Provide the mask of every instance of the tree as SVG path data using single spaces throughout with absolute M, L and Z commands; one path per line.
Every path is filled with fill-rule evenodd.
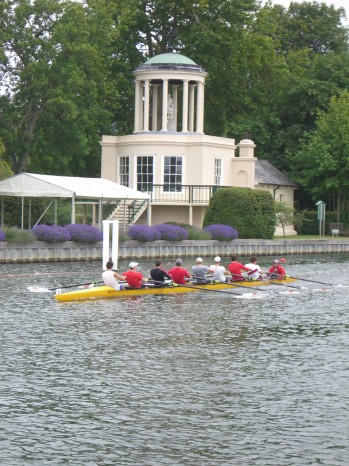
M 13 176 L 13 173 L 9 165 L 3 158 L 3 156 L 5 152 L 5 148 L 0 138 L 0 180 Z
M 291 225 L 293 225 L 294 221 L 294 208 L 288 204 L 284 202 L 277 202 L 276 200 L 274 208 L 275 206 L 276 225 L 282 227 L 284 237 L 286 236 L 285 231 L 286 226 Z
M 304 140 L 300 151 L 295 154 L 293 177 L 310 192 L 314 200 L 320 197 L 326 202 L 329 208 L 337 210 L 337 221 L 339 221 L 340 213 L 347 209 L 349 198 L 349 91 L 344 91 L 340 96 L 332 98 L 327 112 L 319 112 L 315 131 Z
M 4 60 L 0 69 L 0 84 L 5 86 L 6 94 L 1 97 L 0 133 L 7 147 L 7 155 L 16 174 L 30 166 L 47 173 L 96 175 L 100 169 L 99 163 L 101 133 L 105 131 L 111 132 L 112 115 L 108 106 L 117 100 L 117 87 L 109 72 L 110 44 L 117 34 L 107 3 L 102 0 L 82 4 L 75 2 L 62 2 L 58 0 L 48 0 L 36 1 L 23 0 L 3 3 L 0 30 L 0 43 L 4 52 Z
M 271 39 L 279 56 L 284 58 L 287 71 L 282 78 L 282 89 L 276 88 L 276 92 L 270 95 L 265 111 L 274 117 L 265 121 L 264 132 L 271 137 L 260 142 L 255 138 L 258 144 L 258 156 L 269 160 L 285 173 L 291 174 L 293 154 L 298 151 L 305 132 L 309 133 L 314 130 L 318 110 L 326 110 L 332 97 L 337 95 L 349 86 L 348 75 L 349 58 L 348 49 L 348 29 L 340 22 L 345 16 L 344 10 L 314 2 L 291 2 L 290 8 L 286 9 L 279 5 L 272 6 L 267 3 L 257 14 L 254 30 Z

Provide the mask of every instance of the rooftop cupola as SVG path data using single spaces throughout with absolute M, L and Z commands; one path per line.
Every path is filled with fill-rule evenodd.
M 204 133 L 204 86 L 207 73 L 192 60 L 178 53 L 164 53 L 151 58 L 141 65 L 134 71 L 135 79 L 135 110 L 134 133 L 159 132 Z

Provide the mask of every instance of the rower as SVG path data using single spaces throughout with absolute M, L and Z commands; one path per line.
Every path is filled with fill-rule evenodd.
M 171 276 L 162 268 L 162 261 L 158 259 L 158 260 L 155 261 L 155 268 L 151 269 L 150 272 L 151 279 L 158 285 L 162 286 L 161 282 L 165 284 L 165 279 L 167 279 L 171 280 Z
M 232 254 L 231 258 L 231 262 L 228 266 L 228 268 L 232 276 L 232 281 L 241 281 L 245 280 L 241 272 L 242 270 L 245 271 L 250 272 L 252 271 L 241 263 L 237 261 L 237 256 Z
M 274 264 L 269 268 L 268 273 L 269 278 L 274 279 L 282 279 L 286 278 L 286 272 L 283 266 L 280 265 L 280 261 L 278 259 L 274 259 Z
M 132 261 L 129 265 L 129 270 L 123 274 L 125 277 L 129 286 L 132 288 L 140 288 L 144 287 L 144 283 L 145 283 L 149 280 L 143 276 L 138 270 L 138 263 Z
M 247 264 L 245 264 L 245 267 L 249 269 L 249 272 L 247 274 L 247 278 L 253 280 L 257 280 L 261 278 L 261 276 L 262 272 L 260 266 L 256 263 L 258 262 L 256 256 L 251 256 L 250 258 L 250 262 Z
M 105 286 L 108 286 L 113 288 L 119 291 L 120 290 L 124 289 L 123 285 L 119 284 L 117 280 L 126 280 L 126 277 L 117 273 L 117 271 L 113 270 L 114 263 L 113 265 L 113 263 L 110 259 L 106 264 L 106 269 L 102 274 L 102 278 Z
M 182 259 L 178 258 L 175 263 L 175 267 L 171 268 L 168 272 L 172 279 L 174 283 L 180 284 L 184 285 L 186 282 L 186 278 L 191 278 L 190 274 L 186 269 L 182 267 Z
M 192 268 L 194 283 L 202 284 L 207 283 L 207 280 L 206 275 L 209 271 L 209 267 L 203 264 L 203 260 L 200 256 L 196 259 L 196 263 Z

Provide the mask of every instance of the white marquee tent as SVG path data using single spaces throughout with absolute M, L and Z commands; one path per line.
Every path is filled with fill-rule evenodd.
M 1 224 L 3 227 L 4 211 L 4 196 L 14 196 L 22 198 L 22 229 L 23 227 L 23 214 L 24 198 L 55 198 L 55 219 L 57 215 L 57 198 L 72 198 L 71 223 L 75 223 L 75 208 L 76 204 L 82 204 L 86 203 L 99 205 L 99 213 L 98 224 L 102 225 L 102 206 L 104 201 L 123 200 L 149 200 L 149 195 L 145 193 L 123 186 L 106 179 L 100 178 L 88 178 L 47 175 L 27 173 L 21 173 L 5 180 L 0 181 L 0 195 L 2 199 L 1 210 Z M 89 202 L 85 202 L 88 198 Z

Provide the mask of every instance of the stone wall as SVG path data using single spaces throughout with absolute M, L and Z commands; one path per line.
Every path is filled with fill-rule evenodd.
M 193 240 L 187 240 L 176 243 L 161 241 L 146 243 L 140 243 L 136 241 L 119 242 L 119 259 L 126 259 L 192 257 L 200 256 L 213 258 L 216 254 L 226 258 L 232 254 L 245 257 L 252 255 L 262 256 L 271 255 L 319 254 L 342 253 L 349 253 L 349 238 L 334 238 L 332 239 L 306 240 L 244 240 L 240 239 L 229 242 L 222 242 L 214 240 L 199 241 Z M 71 261 L 102 260 L 102 242 L 93 245 L 72 242 L 56 243 L 48 243 L 38 241 L 31 243 L 14 243 L 0 242 L 0 263 L 52 262 Z

